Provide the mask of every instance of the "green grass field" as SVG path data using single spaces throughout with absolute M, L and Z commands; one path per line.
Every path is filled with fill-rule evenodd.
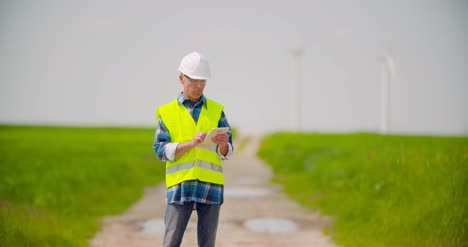
M 152 149 L 154 129 L 100 128 L 65 128 L 43 127 L 22 127 L 0 126 L 0 246 L 88 246 L 88 241 L 99 231 L 99 219 L 104 216 L 122 213 L 142 196 L 144 187 L 156 184 L 164 180 L 164 165 L 158 162 Z
M 275 176 L 275 181 L 283 185 L 286 193 L 302 204 L 334 218 L 334 223 L 327 231 L 339 245 L 360 247 L 399 246 L 468 246 L 468 138 L 403 136 L 385 136 L 373 134 L 307 134 L 277 133 L 265 137 L 258 152 L 259 156 L 272 166 Z

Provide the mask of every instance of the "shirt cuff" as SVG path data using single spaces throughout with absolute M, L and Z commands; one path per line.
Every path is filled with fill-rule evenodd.
M 232 143 L 228 143 L 228 151 L 225 157 L 223 154 L 221 154 L 219 147 L 218 145 L 217 147 L 217 152 L 221 159 L 222 160 L 226 160 L 231 156 L 233 152 L 233 148 L 231 144 Z
M 167 143 L 165 146 L 166 158 L 170 161 L 175 161 L 175 157 L 177 146 L 180 144 L 175 142 L 173 143 Z

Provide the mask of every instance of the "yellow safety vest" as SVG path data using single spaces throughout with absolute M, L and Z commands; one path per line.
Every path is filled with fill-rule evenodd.
M 216 145 L 207 146 L 203 145 L 200 145 L 188 151 L 174 161 L 166 161 L 166 184 L 167 188 L 178 184 L 184 181 L 193 180 L 197 180 L 218 184 L 224 184 L 224 179 L 222 163 L 216 151 Z M 192 141 L 197 132 L 203 132 L 208 133 L 213 128 L 218 127 L 218 123 L 224 108 L 222 105 L 209 99 L 206 99 L 206 107 L 202 106 L 199 118 L 196 125 L 189 112 L 183 104 L 179 104 L 177 98 L 175 100 L 158 108 L 156 114 L 156 118 L 160 117 L 170 134 L 172 142 L 182 143 Z

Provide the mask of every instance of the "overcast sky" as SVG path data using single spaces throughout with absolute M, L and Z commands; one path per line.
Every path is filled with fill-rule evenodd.
M 305 52 L 301 64 L 301 126 L 304 131 L 326 132 L 379 131 L 380 122 L 380 90 L 382 75 L 383 55 L 390 54 L 394 63 L 394 74 L 390 88 L 390 131 L 397 133 L 468 134 L 468 1 L 419 1 L 403 0 L 381 1 L 332 1 L 328 0 L 308 1 L 185 1 L 126 1 L 104 0 L 89 1 L 33 0 L 28 1 L 0 0 L 0 123 L 142 126 L 155 126 L 154 114 L 156 107 L 175 98 L 182 89 L 178 79 L 177 67 L 182 57 L 193 50 L 206 54 L 211 63 L 212 75 L 205 88 L 205 95 L 225 105 L 225 111 L 231 125 L 243 131 L 269 132 L 291 128 L 293 60 L 289 52 L 291 48 L 302 46 Z

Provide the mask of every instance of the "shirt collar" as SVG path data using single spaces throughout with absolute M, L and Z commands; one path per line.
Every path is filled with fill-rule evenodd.
M 183 92 L 181 92 L 178 97 L 177 99 L 178 101 L 178 105 L 183 104 L 187 101 L 189 101 L 188 99 L 184 97 Z M 206 99 L 204 95 L 203 95 L 199 98 L 201 99 L 197 102 L 200 102 L 201 100 L 201 104 L 203 107 L 204 105 L 206 109 L 207 108 L 207 104 Z

